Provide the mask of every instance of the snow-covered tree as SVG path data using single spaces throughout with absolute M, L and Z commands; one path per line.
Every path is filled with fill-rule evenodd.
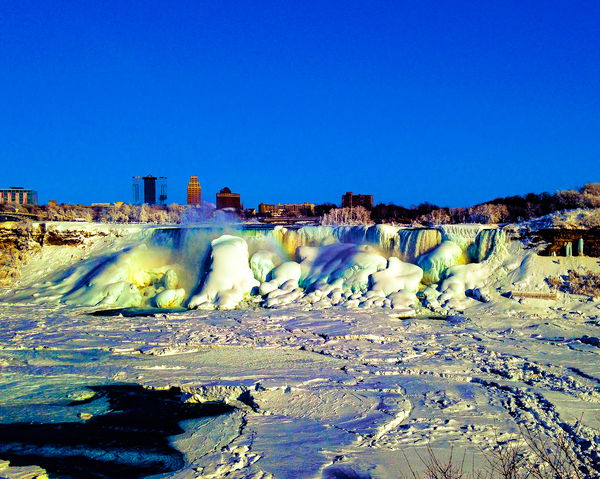
M 349 207 L 343 208 L 336 208 L 331 210 L 322 217 L 322 225 L 363 225 L 372 224 L 370 211 L 361 206 L 350 208 Z

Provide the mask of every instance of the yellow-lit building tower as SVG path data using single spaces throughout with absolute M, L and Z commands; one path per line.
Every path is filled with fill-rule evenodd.
M 201 204 L 202 195 L 201 191 L 201 187 L 198 181 L 198 176 L 191 176 L 187 188 L 187 205 L 195 205 L 197 206 Z

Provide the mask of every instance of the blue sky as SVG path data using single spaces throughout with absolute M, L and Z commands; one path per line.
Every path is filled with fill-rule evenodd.
M 339 202 L 344 191 L 375 194 L 375 201 L 409 205 L 427 201 L 441 205 L 464 206 L 500 196 L 571 188 L 600 179 L 600 2 L 594 1 L 352 1 L 85 1 L 3 1 L 0 5 L 0 186 L 21 185 L 39 190 L 40 201 L 85 203 L 131 199 L 130 176 L 150 174 L 169 177 L 170 200 L 183 203 L 188 176 L 199 175 L 205 200 L 214 201 L 214 193 L 225 185 L 240 193 L 247 207 L 263 202 Z

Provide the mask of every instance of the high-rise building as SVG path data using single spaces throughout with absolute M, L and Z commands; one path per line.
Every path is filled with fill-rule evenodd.
M 240 194 L 236 193 L 232 193 L 228 186 L 219 191 L 216 195 L 216 209 L 231 208 L 241 210 L 242 208 Z
M 142 202 L 148 204 L 153 205 L 158 203 L 162 204 L 166 204 L 167 198 L 167 190 L 166 177 L 155 177 L 151 175 L 147 175 L 146 177 L 134 176 L 133 178 L 133 203 L 138 204 Z M 156 186 L 157 181 L 158 179 L 160 192 L 157 203 Z M 143 202 L 141 199 L 141 187 L 140 180 L 143 180 Z
M 187 188 L 187 204 L 196 206 L 201 205 L 202 195 L 202 190 L 200 185 L 198 181 L 198 176 L 191 176 Z
M 17 187 L 13 186 L 8 188 L 0 189 L 0 204 L 20 204 L 24 205 L 31 204 L 37 204 L 37 192 L 33 190 L 22 187 Z
M 136 176 L 132 177 L 132 203 L 137 205 L 141 203 L 142 202 L 140 193 L 141 183 L 141 177 L 139 176 Z
M 162 205 L 166 205 L 167 201 L 167 177 L 159 177 L 158 180 L 158 185 L 160 193 L 159 194 L 159 203 Z
M 144 199 L 144 203 L 152 205 L 156 204 L 156 181 L 158 178 L 151 175 L 142 178 L 143 182 Z
M 374 205 L 374 200 L 373 195 L 368 195 L 356 194 L 356 195 L 351 192 L 348 192 L 342 196 L 342 207 L 353 207 L 362 206 L 368 209 L 373 209 Z

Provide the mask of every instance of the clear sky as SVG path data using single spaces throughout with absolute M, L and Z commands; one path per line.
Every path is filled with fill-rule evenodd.
M 25 186 L 39 190 L 40 201 L 83 203 L 131 200 L 131 175 L 168 176 L 170 201 L 185 202 L 185 187 L 190 174 L 199 176 L 205 200 L 214 201 L 214 193 L 226 185 L 240 194 L 247 208 L 262 202 L 339 202 L 344 191 L 375 194 L 375 202 L 392 202 L 406 206 L 426 201 L 449 206 L 464 206 L 500 196 L 571 188 L 600 179 L 600 1 L 491 1 L 354 1 L 253 1 L 3 0 L 0 4 L 0 186 Z

